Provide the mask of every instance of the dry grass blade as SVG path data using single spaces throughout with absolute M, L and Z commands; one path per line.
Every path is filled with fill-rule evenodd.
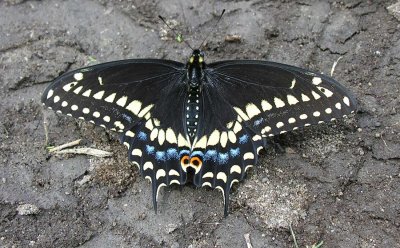
M 54 152 L 59 151 L 66 148 L 75 146 L 80 144 L 81 140 L 82 139 L 80 139 L 70 142 L 67 143 L 56 147 L 49 148 L 48 151 L 50 152 Z
M 244 234 L 244 236 L 247 246 L 247 248 L 253 248 L 252 243 L 251 245 L 250 234 L 248 233 L 246 234 Z
M 86 147 L 81 147 L 83 148 L 78 148 L 66 149 L 53 152 L 56 154 L 83 154 L 98 157 L 108 157 L 112 156 L 112 153 L 110 152 L 92 148 Z

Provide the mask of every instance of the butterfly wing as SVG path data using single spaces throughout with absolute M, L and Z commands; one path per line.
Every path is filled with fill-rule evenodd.
M 210 86 L 218 90 L 222 98 L 230 104 L 235 111 L 245 122 L 246 126 L 262 137 L 271 136 L 300 128 L 306 126 L 340 118 L 353 112 L 356 107 L 356 102 L 353 96 L 340 84 L 333 79 L 324 75 L 296 67 L 267 61 L 224 61 L 210 64 L 206 73 L 211 80 Z
M 189 145 L 184 137 L 185 131 L 183 124 L 183 119 L 186 85 L 183 81 L 186 71 L 184 65 L 173 61 L 149 59 L 138 59 L 112 62 L 88 67 L 67 73 L 54 80 L 45 91 L 42 97 L 43 104 L 59 113 L 63 113 L 121 133 L 121 142 L 128 147 L 129 159 L 139 167 L 141 174 L 152 182 L 154 204 L 156 204 L 157 193 L 161 187 L 173 183 L 182 184 L 186 183 L 186 173 L 181 169 L 179 161 L 179 154 L 181 150 L 188 150 Z
M 195 177 L 194 183 L 199 186 L 208 186 L 219 189 L 223 192 L 225 203 L 225 215 L 228 211 L 229 192 L 233 183 L 242 180 L 248 168 L 256 164 L 258 153 L 266 143 L 266 137 L 297 129 L 302 127 L 327 121 L 342 117 L 355 110 L 356 102 L 343 86 L 331 78 L 323 75 L 299 68 L 278 63 L 259 61 L 223 61 L 207 65 L 209 66 L 205 70 L 205 81 L 203 87 L 203 100 L 202 127 L 199 128 L 198 141 L 193 147 L 200 150 L 204 158 L 202 169 Z

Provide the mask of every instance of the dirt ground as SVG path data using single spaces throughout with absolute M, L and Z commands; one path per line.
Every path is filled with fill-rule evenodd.
M 400 21 L 386 8 L 397 1 L 307 1 L 267 1 L 247 0 L 225 1 L 188 1 L 170 0 L 160 1 L 118 0 L 83 1 L 75 0 L 42 1 L 2 0 L 0 7 L 0 247 L 247 247 L 244 235 L 248 234 L 253 247 L 295 247 L 289 226 L 293 228 L 300 248 L 324 241 L 323 247 L 400 247 Z M 50 81 L 64 72 L 90 64 L 129 58 L 166 58 L 184 62 L 192 50 L 172 39 L 156 16 L 163 15 L 195 46 L 214 25 L 218 14 L 225 8 L 226 14 L 209 38 L 205 48 L 207 62 L 225 59 L 265 59 L 304 67 L 328 74 L 337 60 L 334 77 L 352 91 L 359 102 L 359 112 L 345 120 L 276 137 L 260 160 L 259 165 L 231 194 L 231 215 L 223 218 L 223 202 L 219 191 L 190 187 L 166 187 L 160 195 L 158 215 L 153 212 L 150 183 L 138 175 L 136 167 L 129 164 L 125 147 L 120 144 L 115 133 L 41 108 L 40 96 Z M 53 156 L 46 151 L 44 121 L 48 123 L 49 144 L 60 145 L 82 137 L 83 145 L 113 152 L 113 156 L 105 159 L 81 155 Z M 225 39 L 236 34 L 238 39 Z

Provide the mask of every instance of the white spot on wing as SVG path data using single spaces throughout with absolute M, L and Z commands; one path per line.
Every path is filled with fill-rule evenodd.
M 280 128 L 284 126 L 284 123 L 282 122 L 278 122 L 276 125 L 277 128 Z
M 194 147 L 197 148 L 205 149 L 207 144 L 207 137 L 205 134 L 200 140 L 196 142 Z
M 247 115 L 249 118 L 250 119 L 257 115 L 261 113 L 261 112 L 258 108 L 257 106 L 252 103 L 250 103 L 246 105 L 246 109 Z
M 100 85 L 103 85 L 103 82 L 101 77 L 98 77 L 98 81 Z
M 151 119 L 150 119 L 145 123 L 145 127 L 151 131 L 155 128 L 154 127 L 153 123 Z
M 166 186 L 166 184 L 165 183 L 161 183 L 157 188 L 156 199 L 157 202 L 158 200 L 158 198 L 159 192 L 161 188 Z
M 243 120 L 248 121 L 249 119 L 249 118 L 241 109 L 237 107 L 233 107 L 234 109 Z
M 298 117 L 303 120 L 304 120 L 308 118 L 309 117 L 305 114 L 302 114 Z
M 325 111 L 327 114 L 331 114 L 332 113 L 332 109 L 330 108 L 326 108 Z
M 242 125 L 238 122 L 236 122 L 233 129 L 234 133 L 239 133 L 237 132 L 241 131 L 242 127 Z
M 116 94 L 117 93 L 112 93 L 112 94 L 105 98 L 104 101 L 111 103 L 114 101 Z
M 296 119 L 292 117 L 288 119 L 288 123 L 292 124 L 296 122 Z
M 69 104 L 65 101 L 63 101 L 61 105 L 63 107 L 69 106 L 67 105 Z
M 79 94 L 83 87 L 84 86 L 80 86 L 78 87 L 73 91 L 75 94 Z
M 110 117 L 108 116 L 104 116 L 103 119 L 105 122 L 110 122 Z
M 244 160 L 253 159 L 254 159 L 254 154 L 252 152 L 248 152 L 244 154 L 243 157 Z
M 316 87 L 327 97 L 331 97 L 333 94 L 333 92 L 323 87 Z
M 82 73 L 78 72 L 80 73 L 75 73 L 74 76 L 75 80 L 79 81 L 83 79 L 83 73 Z
M 125 134 L 126 136 L 131 137 L 133 138 L 135 135 L 132 131 L 128 130 Z
M 339 102 L 335 104 L 335 107 L 340 110 L 341 108 L 341 102 L 340 104 Z
M 289 105 L 294 105 L 298 103 L 299 101 L 292 95 L 287 95 L 287 98 Z
M 241 167 L 237 165 L 233 165 L 230 170 L 230 174 L 236 173 L 241 174 Z
M 117 100 L 116 104 L 122 107 L 124 107 L 126 104 L 127 100 L 127 96 L 123 96 Z
M 280 108 L 285 106 L 285 104 L 280 98 L 276 97 L 274 99 L 274 103 L 276 107 L 276 108 Z
M 93 95 L 93 99 L 94 98 L 99 100 L 103 98 L 102 97 L 104 96 L 105 91 L 100 91 Z
M 70 83 L 69 83 L 63 86 L 64 91 L 68 92 L 78 83 L 76 82 L 72 82 Z
M 139 149 L 133 149 L 131 153 L 133 156 L 137 156 L 142 157 L 142 151 Z
M 212 186 L 210 182 L 205 182 L 202 184 L 202 188 L 203 187 L 207 186 L 211 188 Z
M 71 110 L 75 111 L 78 110 L 78 106 L 76 105 L 72 105 L 71 108 Z
M 235 142 L 236 144 L 237 138 L 235 134 L 234 131 L 229 131 L 228 134 L 229 141 L 234 144 Z
M 228 140 L 228 136 L 226 131 L 225 131 L 221 133 L 220 138 L 220 143 L 223 148 L 225 148 Z
M 51 96 L 52 98 L 52 96 L 54 92 L 51 88 L 48 92 L 47 97 L 48 100 Z
M 153 168 L 153 163 L 149 161 L 148 160 L 145 164 L 144 162 L 143 169 L 144 171 L 148 169 L 152 170 Z
M 264 127 L 261 131 L 261 134 L 263 134 L 267 133 L 271 131 L 271 127 L 269 126 Z
M 343 102 L 348 106 L 350 106 L 350 101 L 348 97 L 346 95 L 343 99 Z
M 115 126 L 121 130 L 122 130 L 126 127 L 119 121 L 115 121 L 114 123 L 114 127 Z
M 209 172 L 205 173 L 202 177 L 203 179 L 208 178 L 213 178 L 214 176 L 212 172 Z
M 126 108 L 128 110 L 132 112 L 133 114 L 138 115 L 138 114 L 141 109 L 142 103 L 140 101 L 136 100 L 132 101 Z
M 314 117 L 319 117 L 320 116 L 320 112 L 319 111 L 315 111 L 313 114 Z
M 82 95 L 82 96 L 89 97 L 91 93 L 91 89 L 89 89 L 85 91 Z
M 158 169 L 156 173 L 156 179 L 159 179 L 161 177 L 165 177 L 166 173 L 164 169 Z
M 302 101 L 305 102 L 310 101 L 310 99 L 307 95 L 303 94 L 300 96 L 302 97 Z
M 189 145 L 187 141 L 182 135 L 183 134 L 179 134 L 178 137 L 178 147 L 189 147 Z
M 207 146 L 214 146 L 219 143 L 220 137 L 220 132 L 218 130 L 214 130 L 209 137 L 208 141 Z
M 319 77 L 314 77 L 312 80 L 312 84 L 317 85 L 318 85 L 322 83 L 322 79 Z
M 60 97 L 56 95 L 56 97 L 55 95 L 53 101 L 54 99 L 54 103 L 57 103 L 60 99 Z
M 85 114 L 88 114 L 90 112 L 89 108 L 83 108 L 82 112 Z
M 94 113 L 93 111 L 93 115 L 95 118 L 99 118 L 100 117 L 100 113 L 96 111 Z
M 179 172 L 173 169 L 169 170 L 169 171 L 168 175 L 171 176 L 180 176 Z
M 315 91 L 313 91 L 311 92 L 313 96 L 315 99 L 316 100 L 318 100 L 320 98 L 320 94 L 319 96 Z
M 161 146 L 162 146 L 165 140 L 165 131 L 162 129 L 160 129 L 158 135 L 158 141 L 160 145 Z
M 261 103 L 261 104 L 263 111 L 267 111 L 272 109 L 272 105 L 267 101 L 266 100 L 262 100 Z
M 150 111 L 150 109 L 155 105 L 151 104 L 149 105 L 144 108 L 139 112 L 138 117 L 142 118 L 146 113 Z
M 294 88 L 296 83 L 296 79 L 294 78 L 291 84 L 290 89 L 293 89 Z
M 177 144 L 177 138 L 174 132 L 171 128 L 168 128 L 166 131 L 166 140 L 171 144 Z
M 247 165 L 245 168 L 245 172 L 249 169 L 253 167 L 253 165 Z
M 223 172 L 219 172 L 217 175 L 217 179 L 222 180 L 225 184 L 227 180 L 227 177 L 225 173 Z
M 154 128 L 151 133 L 150 136 L 150 140 L 153 141 L 157 138 L 158 134 L 158 129 L 156 128 Z

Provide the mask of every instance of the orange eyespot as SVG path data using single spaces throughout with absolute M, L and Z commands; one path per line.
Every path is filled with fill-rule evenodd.
M 188 155 L 184 155 L 181 159 L 181 165 L 185 165 L 185 166 L 189 165 L 190 160 Z
M 198 157 L 192 157 L 190 161 L 190 164 L 196 167 L 201 167 L 202 165 L 202 160 Z

